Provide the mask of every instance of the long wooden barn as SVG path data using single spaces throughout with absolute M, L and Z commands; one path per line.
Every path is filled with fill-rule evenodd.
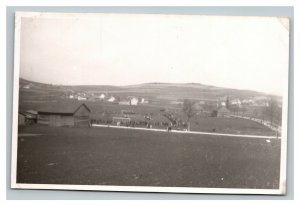
M 77 103 L 73 103 L 67 102 L 69 103 L 52 104 L 45 107 L 40 108 L 38 111 L 37 123 L 39 124 L 51 126 L 89 126 L 90 124 L 90 115 L 91 111 L 88 107 L 88 106 L 83 103 L 79 104 Z

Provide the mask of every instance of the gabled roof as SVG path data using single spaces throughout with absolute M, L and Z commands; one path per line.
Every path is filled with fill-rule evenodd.
M 38 113 L 45 113 L 62 114 L 67 114 L 71 115 L 75 113 L 81 106 L 85 107 L 90 113 L 91 111 L 86 104 L 78 102 L 72 101 L 63 101 L 65 102 L 60 102 L 50 103 L 38 109 Z

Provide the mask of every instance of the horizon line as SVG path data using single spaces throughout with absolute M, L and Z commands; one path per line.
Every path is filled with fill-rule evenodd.
M 46 83 L 29 80 L 25 78 L 19 77 L 19 81 L 21 79 L 34 83 L 50 85 L 55 86 L 63 86 L 70 87 L 75 86 L 73 87 L 80 86 L 101 86 L 120 87 L 127 87 L 140 85 L 151 84 L 178 84 L 182 85 L 195 84 L 209 87 L 213 87 L 223 89 L 246 91 L 249 91 L 258 93 L 266 95 L 270 95 L 277 96 L 282 98 L 282 95 L 278 95 L 278 94 L 264 92 L 248 89 L 240 89 L 227 87 L 223 87 L 206 84 L 199 83 L 193 82 L 180 83 L 168 82 L 151 82 L 139 83 L 127 85 L 117 85 L 99 84 L 76 84 L 78 85 L 70 84 L 71 85 L 64 84 L 60 84 Z

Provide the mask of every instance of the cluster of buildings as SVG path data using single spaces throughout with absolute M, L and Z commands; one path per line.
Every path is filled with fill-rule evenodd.
M 148 104 L 149 102 L 149 100 L 147 100 L 144 98 L 140 98 L 132 96 L 128 96 L 127 98 L 119 101 L 118 104 L 121 105 L 133 105 L 144 104 Z
M 222 106 L 227 107 L 232 106 L 241 107 L 246 106 L 263 107 L 268 107 L 269 102 L 269 98 L 265 96 L 258 96 L 247 98 L 242 99 L 236 98 L 232 98 L 231 100 L 228 96 L 224 96 L 226 97 L 219 98 L 218 102 L 218 106 Z
M 133 105 L 144 104 L 148 104 L 149 102 L 150 101 L 145 98 L 140 98 L 133 96 L 129 96 L 125 98 L 121 98 L 116 96 L 104 94 L 105 93 L 97 94 L 92 94 L 94 93 L 89 94 L 83 92 L 79 93 L 72 93 L 68 95 L 67 96 L 68 99 L 75 99 L 79 101 L 97 101 L 115 103 L 121 105 Z
M 232 114 L 237 112 L 238 111 L 243 111 L 252 108 L 262 108 L 269 107 L 269 104 L 270 98 L 265 96 L 259 96 L 244 98 L 243 99 L 237 98 L 229 98 L 228 96 L 224 96 L 222 97 L 221 97 L 216 100 L 202 100 L 197 102 L 195 106 L 195 109 L 199 111 L 198 114 L 201 114 L 205 116 L 216 117 L 228 117 Z M 171 104 L 179 104 L 179 101 L 175 102 L 176 101 L 172 101 Z M 279 101 L 277 106 L 281 107 L 281 103 Z M 184 102 L 180 102 L 181 105 Z

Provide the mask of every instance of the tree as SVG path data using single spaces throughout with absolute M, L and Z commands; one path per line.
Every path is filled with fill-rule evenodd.
M 229 109 L 230 109 L 230 103 L 228 95 L 226 98 L 226 108 Z
M 270 97 L 266 103 L 265 107 L 265 111 L 264 112 L 267 118 L 270 122 L 270 123 L 273 127 L 275 121 L 276 122 L 279 123 L 281 120 L 281 110 L 279 106 L 278 107 L 278 103 L 275 98 L 271 97 L 271 99 Z
M 188 132 L 190 129 L 190 119 L 197 113 L 196 109 L 195 105 L 196 107 L 196 102 L 191 100 L 186 99 L 183 103 L 182 110 L 187 117 Z

